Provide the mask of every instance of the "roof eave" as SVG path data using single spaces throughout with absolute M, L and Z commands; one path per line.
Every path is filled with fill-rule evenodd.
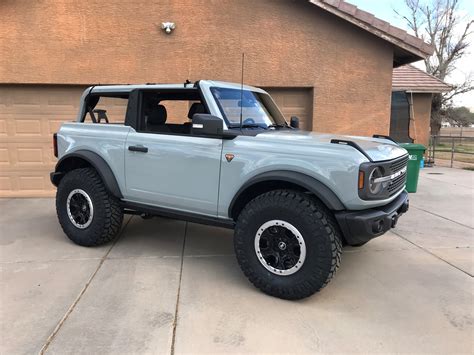
M 450 88 L 417 88 L 397 87 L 392 87 L 392 91 L 404 91 L 408 93 L 415 93 L 413 94 L 420 93 L 432 93 L 432 94 L 448 92 L 452 89 Z
M 433 54 L 435 48 L 430 44 L 423 42 L 422 46 L 417 46 L 411 45 L 407 42 L 390 35 L 384 31 L 363 21 L 359 20 L 353 16 L 338 9 L 320 0 L 308 0 L 313 4 L 353 24 L 398 47 L 410 53 L 413 56 L 407 56 L 400 60 L 394 59 L 394 64 L 397 66 L 413 62 L 424 59 Z M 392 25 L 386 23 L 387 27 Z

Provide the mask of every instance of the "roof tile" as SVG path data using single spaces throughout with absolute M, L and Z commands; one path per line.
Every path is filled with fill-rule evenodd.
M 404 41 L 409 35 L 407 32 L 399 28 L 392 26 L 391 25 L 388 32 L 393 36 Z
M 439 79 L 411 65 L 405 65 L 393 69 L 392 84 L 392 90 L 395 91 L 421 92 L 432 93 L 439 93 L 451 91 L 452 87 Z
M 353 15 L 355 14 L 358 8 L 354 5 L 347 2 L 342 1 L 339 5 L 339 9 L 344 12 L 348 14 Z
M 341 1 L 342 0 L 326 0 L 328 1 L 324 1 L 329 5 L 330 5 L 334 7 L 338 7 Z
M 366 11 L 359 9 L 357 9 L 356 16 L 363 21 L 370 24 L 374 21 L 375 17 L 374 15 Z
M 307 0 L 317 6 L 336 15 L 345 19 L 383 39 L 416 55 L 420 58 L 425 58 L 433 53 L 433 46 L 397 27 L 391 25 L 387 22 L 374 16 L 370 13 L 359 9 L 356 6 L 342 0 Z

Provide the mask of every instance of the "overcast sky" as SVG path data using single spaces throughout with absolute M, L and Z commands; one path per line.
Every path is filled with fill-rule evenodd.
M 394 11 L 394 9 L 402 13 L 407 11 L 403 0 L 346 0 L 357 6 L 361 9 L 372 13 L 376 16 L 384 20 L 389 22 L 393 25 L 408 30 L 406 23 Z M 458 62 L 456 72 L 445 82 L 452 83 L 456 83 L 462 80 L 471 73 L 474 77 L 474 53 L 474 34 L 470 38 L 471 45 L 465 57 Z M 467 20 L 474 18 L 474 1 L 470 0 L 462 0 L 459 7 L 462 16 Z M 456 97 L 454 104 L 461 106 L 466 106 L 474 110 L 474 92 L 472 92 Z M 424 68 L 423 62 L 418 62 L 416 66 Z

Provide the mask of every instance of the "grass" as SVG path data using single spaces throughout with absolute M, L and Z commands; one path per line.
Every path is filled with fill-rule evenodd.
M 454 155 L 454 161 L 456 161 L 468 163 L 474 163 L 474 154 L 468 154 L 459 152 L 455 152 Z M 451 160 L 451 152 L 449 151 L 438 151 L 438 149 L 435 153 L 435 162 L 437 158 L 447 160 Z
M 471 153 L 474 154 L 474 143 L 466 143 L 456 144 L 455 142 L 454 150 L 455 148 L 455 152 L 463 153 L 467 153 L 467 154 Z M 451 152 L 452 145 L 450 144 L 445 143 L 441 143 L 436 145 L 436 151 L 438 151 Z
M 474 137 L 452 137 L 454 138 L 446 137 L 447 138 L 442 137 L 437 139 L 436 142 L 434 157 L 436 162 L 436 159 L 450 161 L 452 153 L 451 150 L 453 147 L 453 141 L 454 143 L 454 161 L 462 163 L 474 164 Z

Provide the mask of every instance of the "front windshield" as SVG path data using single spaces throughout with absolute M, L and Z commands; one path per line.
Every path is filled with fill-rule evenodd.
M 272 100 L 269 95 L 262 93 L 245 90 L 214 87 L 210 89 L 221 111 L 228 124 L 229 128 L 236 128 L 240 127 L 240 117 L 242 112 L 242 128 L 266 128 L 271 127 L 286 126 L 285 120 L 281 113 Z

